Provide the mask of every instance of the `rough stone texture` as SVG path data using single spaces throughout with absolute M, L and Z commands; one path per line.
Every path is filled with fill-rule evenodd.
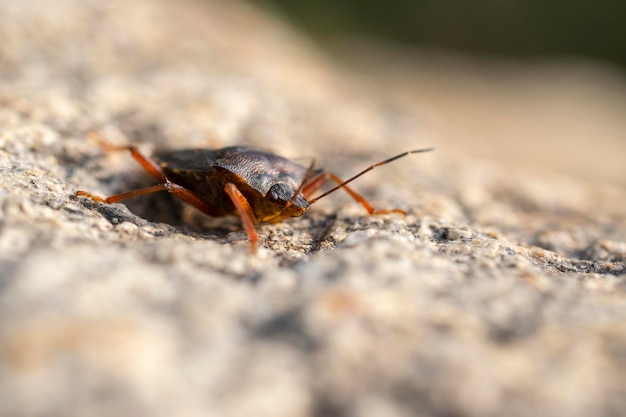
M 626 200 L 623 189 L 521 169 L 504 169 L 494 161 L 463 158 L 453 153 L 454 142 L 432 134 L 420 105 L 357 83 L 350 71 L 340 70 L 273 18 L 236 2 L 95 1 L 61 0 L 50 2 L 1 0 L 0 7 L 0 416 L 214 416 L 626 416 Z M 344 177 L 400 150 L 434 145 L 438 152 L 413 156 L 368 174 L 354 185 L 377 206 L 403 207 L 409 215 L 367 216 L 359 205 L 340 193 L 319 202 L 302 218 L 258 228 L 263 243 L 257 256 L 249 255 L 247 239 L 236 220 L 209 220 L 162 194 L 110 206 L 72 197 L 78 188 L 105 195 L 151 183 L 127 154 L 106 154 L 86 134 L 95 129 L 114 143 L 135 143 L 145 149 L 254 144 L 306 162 L 314 158 Z

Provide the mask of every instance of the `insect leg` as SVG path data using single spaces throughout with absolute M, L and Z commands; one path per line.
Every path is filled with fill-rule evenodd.
M 341 188 L 344 188 L 352 197 L 363 205 L 370 214 L 380 214 L 392 212 L 396 212 L 406 214 L 403 210 L 398 209 L 384 210 L 376 210 L 361 196 L 346 186 L 351 182 L 377 167 L 387 164 L 411 154 L 429 152 L 433 150 L 433 148 L 424 148 L 422 149 L 417 149 L 404 152 L 392 157 L 374 164 L 363 170 L 345 181 L 341 181 L 336 175 L 328 173 L 322 173 L 320 178 L 314 178 L 305 188 L 308 193 L 311 193 L 315 190 L 320 188 L 325 182 L 325 180 L 331 179 L 337 183 L 337 186 L 325 192 L 313 199 L 307 199 L 309 204 L 313 204 L 319 200 L 336 191 Z
M 243 225 L 249 237 L 251 246 L 249 247 L 254 254 L 256 250 L 258 239 L 258 235 L 253 224 L 257 223 L 256 217 L 253 210 L 248 201 L 235 185 L 231 183 L 227 183 L 224 188 L 224 190 L 228 195 L 232 201 L 236 209 L 238 214 L 242 220 Z
M 159 180 L 160 184 L 137 189 L 113 195 L 105 198 L 94 195 L 85 191 L 77 191 L 75 195 L 89 198 L 95 201 L 112 204 L 142 195 L 162 191 L 167 191 L 195 207 L 204 213 L 210 216 L 214 216 L 218 215 L 213 207 L 204 199 L 197 194 L 183 187 L 168 180 L 165 174 L 159 165 L 154 161 L 142 153 L 137 147 L 130 145 L 114 145 L 107 141 L 100 135 L 96 132 L 91 132 L 90 137 L 98 142 L 101 147 L 106 151 L 111 151 L 126 150 L 130 152 L 132 157 L 148 172 Z
M 328 174 L 324 172 L 322 172 L 312 178 L 302 189 L 302 195 L 308 200 L 311 195 L 322 187 L 329 179 Z
M 344 182 L 337 175 L 330 173 L 321 173 L 315 177 L 304 187 L 303 192 L 304 197 L 308 200 L 310 195 L 321 188 L 325 183 L 331 180 L 339 184 L 344 184 Z M 406 214 L 406 212 L 400 209 L 374 209 L 366 199 L 346 185 L 341 186 L 349 195 L 363 206 L 367 210 L 369 214 L 384 214 L 393 212 L 397 213 Z M 313 200 L 314 203 L 318 198 Z
M 77 191 L 75 196 L 83 196 L 95 201 L 111 204 L 119 202 L 142 195 L 162 191 L 167 191 L 210 216 L 216 216 L 217 214 L 213 206 L 199 195 L 179 185 L 166 180 L 164 183 L 137 189 L 126 192 L 113 195 L 105 198 L 94 195 L 84 191 Z
M 96 140 L 105 151 L 113 151 L 126 150 L 130 152 L 132 157 L 148 172 L 155 177 L 162 183 L 166 183 L 166 178 L 165 174 L 159 165 L 140 151 L 136 146 L 130 145 L 114 145 L 104 139 L 96 132 L 91 132 L 90 136 Z

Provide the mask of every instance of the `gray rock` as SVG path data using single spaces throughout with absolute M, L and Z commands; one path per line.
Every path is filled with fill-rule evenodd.
M 589 416 L 626 414 L 626 201 L 623 190 L 553 175 L 503 169 L 489 161 L 464 160 L 447 153 L 445 140 L 429 136 L 419 106 L 362 86 L 270 16 L 237 2 L 173 2 L 138 0 L 119 2 L 2 0 L 0 6 L 0 410 L 1 416 L 172 416 L 414 416 Z M 412 156 L 366 175 L 353 185 L 378 207 L 402 207 L 408 215 L 367 216 L 362 207 L 340 192 L 319 202 L 301 218 L 259 227 L 261 246 L 256 256 L 250 256 L 247 238 L 236 219 L 208 219 L 165 195 L 152 195 L 109 206 L 73 196 L 80 188 L 103 196 L 152 183 L 125 153 L 104 153 L 88 134 L 92 129 L 117 144 L 135 143 L 148 153 L 156 148 L 213 147 L 240 144 L 260 146 L 306 163 L 313 158 L 343 177 L 402 150 L 434 145 L 436 153 Z

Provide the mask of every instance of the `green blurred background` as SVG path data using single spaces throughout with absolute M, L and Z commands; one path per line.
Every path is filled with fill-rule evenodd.
M 439 48 L 471 53 L 509 57 L 585 57 L 619 65 L 622 69 L 626 69 L 626 0 L 444 0 L 311 0 L 305 1 L 283 0 L 256 0 L 266 5 L 279 10 L 296 25 L 311 33 L 320 42 L 331 42 L 339 36 L 353 35 L 418 47 Z

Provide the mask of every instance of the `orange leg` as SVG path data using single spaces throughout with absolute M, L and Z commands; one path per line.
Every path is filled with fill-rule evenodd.
M 166 182 L 159 184 L 113 195 L 105 198 L 94 195 L 84 191 L 77 191 L 75 195 L 86 197 L 95 201 L 111 204 L 119 202 L 142 195 L 162 191 L 167 191 L 206 214 L 210 216 L 216 216 L 218 215 L 210 204 L 198 194 L 179 185 L 166 180 Z M 258 235 L 255 229 L 254 224 L 258 222 L 252 208 L 247 200 L 234 184 L 228 183 L 225 187 L 224 191 L 229 195 L 242 221 L 244 227 L 249 237 L 251 245 L 251 252 L 255 253 L 258 240 Z
M 160 182 L 165 183 L 167 180 L 165 174 L 159 165 L 154 161 L 142 153 L 137 147 L 130 145 L 114 145 L 105 140 L 97 132 L 93 132 L 89 135 L 96 140 L 105 151 L 113 151 L 126 150 L 130 152 L 132 157 L 148 172 L 159 180 Z
M 162 183 L 117 194 L 105 198 L 94 195 L 85 191 L 77 191 L 74 195 L 86 197 L 94 201 L 111 204 L 119 202 L 142 195 L 163 191 L 167 191 L 209 216 L 215 217 L 220 215 L 211 204 L 198 194 L 180 185 L 171 182 L 157 163 L 145 155 L 136 147 L 131 145 L 121 146 L 114 145 L 101 138 L 97 133 L 92 133 L 105 151 L 128 150 L 136 161 L 147 171 Z M 224 190 L 230 197 L 242 221 L 251 243 L 251 251 L 255 253 L 258 240 L 258 235 L 254 227 L 257 222 L 256 217 L 252 208 L 247 200 L 234 184 L 227 183 Z
M 330 180 L 334 181 L 339 185 L 344 183 L 339 177 L 331 173 L 320 173 L 315 177 L 304 187 L 302 192 L 304 197 L 308 200 L 312 193 L 320 189 L 324 184 Z M 367 210 L 369 214 L 384 214 L 393 212 L 396 213 L 406 214 L 406 212 L 400 209 L 374 209 L 366 199 L 346 185 L 341 186 L 349 195 L 363 206 Z
M 77 191 L 74 195 L 86 197 L 92 200 L 109 204 L 116 203 L 142 195 L 162 191 L 167 191 L 198 209 L 202 212 L 210 216 L 216 216 L 217 214 L 213 206 L 210 204 L 198 194 L 179 185 L 166 180 L 166 182 L 159 184 L 129 191 L 113 195 L 105 198 L 94 195 L 85 191 Z
M 248 201 L 235 185 L 231 183 L 227 183 L 224 188 L 224 190 L 228 195 L 232 201 L 236 209 L 238 214 L 242 220 L 243 225 L 249 236 L 251 246 L 250 248 L 252 253 L 255 254 L 258 240 L 258 235 L 254 226 L 257 222 L 257 220 L 253 210 Z
M 111 144 L 94 131 L 89 134 L 106 151 L 126 150 L 130 151 L 131 155 L 144 169 L 159 180 L 160 184 L 150 186 L 113 195 L 105 198 L 94 195 L 85 191 L 77 191 L 75 195 L 89 198 L 95 201 L 111 204 L 119 202 L 142 195 L 162 191 L 167 191 L 195 207 L 204 213 L 210 216 L 216 216 L 217 214 L 213 206 L 198 194 L 168 180 L 165 174 L 159 165 L 154 161 L 142 153 L 137 147 L 130 145 L 124 145 L 120 146 Z

